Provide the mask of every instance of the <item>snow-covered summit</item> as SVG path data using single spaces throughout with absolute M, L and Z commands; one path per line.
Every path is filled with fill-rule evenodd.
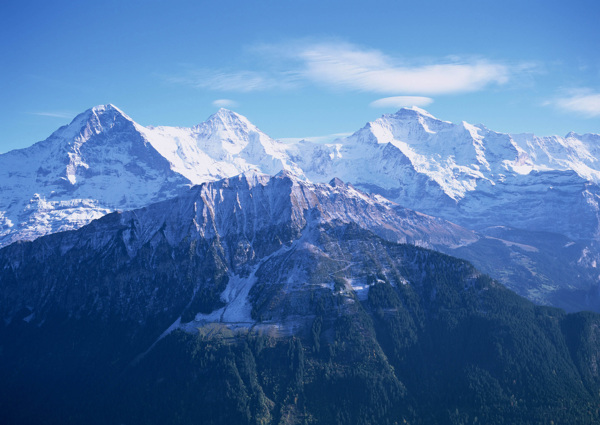
M 443 185 L 443 179 L 435 173 L 450 168 L 469 177 L 481 177 L 480 171 L 484 174 L 484 178 L 493 179 L 506 172 L 514 172 L 520 174 L 528 174 L 533 171 L 574 171 L 583 178 L 592 180 L 596 184 L 600 183 L 600 167 L 598 161 L 600 151 L 594 140 L 600 140 L 600 136 L 591 134 L 581 135 L 571 132 L 563 138 L 558 136 L 540 137 L 530 133 L 524 134 L 507 134 L 495 132 L 482 125 L 474 125 L 463 121 L 457 124 L 438 119 L 422 108 L 404 108 L 393 114 L 387 114 L 369 124 L 359 132 L 368 132 L 380 144 L 391 143 L 402 151 L 416 165 L 426 165 L 421 169 L 434 180 Z M 454 189 L 447 186 L 447 194 Z M 458 197 L 465 196 L 463 191 Z
M 205 142 L 204 148 L 211 148 L 210 144 L 216 144 L 225 152 L 232 155 L 239 154 L 248 144 L 251 137 L 267 137 L 263 133 L 246 118 L 236 113 L 226 109 L 221 108 L 204 122 L 194 127 L 193 132 L 197 139 Z
M 79 227 L 111 211 L 139 207 L 156 200 L 176 195 L 178 188 L 190 183 L 186 178 L 172 171 L 168 162 L 146 141 L 135 123 L 114 105 L 100 105 L 79 114 L 69 125 L 61 127 L 47 139 L 28 148 L 12 151 L 0 156 L 0 190 L 3 195 L 0 199 L 0 246 L 21 239 L 32 239 L 45 234 Z
M 107 131 L 118 125 L 125 125 L 134 123 L 131 119 L 117 107 L 111 104 L 99 105 L 91 108 L 76 116 L 70 124 L 62 127 L 50 136 L 50 138 L 58 138 L 71 140 L 76 139 L 82 141 L 88 138 L 93 134 L 98 134 L 104 131 Z
M 283 169 L 292 170 L 298 174 L 303 173 L 289 159 L 283 144 L 272 139 L 255 126 L 245 117 L 229 110 L 222 108 L 212 115 L 204 122 L 191 128 L 159 127 L 146 128 L 141 126 L 137 127 L 147 141 L 171 164 L 171 168 L 195 184 L 232 176 L 254 169 L 272 175 Z
M 204 128 L 210 128 L 223 131 L 236 131 L 241 130 L 246 132 L 253 131 L 258 131 L 257 127 L 253 124 L 245 117 L 235 112 L 225 108 L 221 108 L 213 114 L 204 122 L 194 127 L 196 129 L 200 130 Z
M 437 118 L 426 110 L 416 106 L 406 107 L 400 108 L 397 112 L 390 114 L 384 114 L 381 118 L 403 119 L 426 118 L 431 119 L 437 121 L 442 121 Z M 445 121 L 443 122 L 450 123 Z

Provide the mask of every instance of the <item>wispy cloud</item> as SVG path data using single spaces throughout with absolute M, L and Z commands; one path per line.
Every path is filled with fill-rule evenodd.
M 208 90 L 242 92 L 291 89 L 311 85 L 316 85 L 332 89 L 368 92 L 390 96 L 400 95 L 406 92 L 421 95 L 438 95 L 471 92 L 481 90 L 489 86 L 504 84 L 520 71 L 518 66 L 511 66 L 482 58 L 439 58 L 426 61 L 400 59 L 378 50 L 365 48 L 343 42 L 297 42 L 256 45 L 247 50 L 253 55 L 254 63 L 260 64 L 260 69 L 225 70 L 204 68 L 191 71 L 169 78 L 169 81 Z
M 570 91 L 565 95 L 545 103 L 550 104 L 562 110 L 572 112 L 580 113 L 588 117 L 595 117 L 600 116 L 600 93 L 595 92 L 590 89 L 579 89 Z
M 221 108 L 231 108 L 239 106 L 238 102 L 235 101 L 230 99 L 217 99 L 212 102 L 213 106 Z
M 59 118 L 63 119 L 68 118 L 72 118 L 76 115 L 75 114 L 64 112 L 33 112 L 28 114 L 33 115 L 48 117 Z
M 404 107 L 417 106 L 424 107 L 429 105 L 433 103 L 433 99 L 428 97 L 418 96 L 393 96 L 379 99 L 375 101 L 371 102 L 369 106 L 376 108 L 400 108 Z
M 249 92 L 262 91 L 274 89 L 289 89 L 295 85 L 293 81 L 285 76 L 268 71 L 251 71 L 247 70 L 231 71 L 204 69 L 185 72 L 183 75 L 169 77 L 167 80 L 173 83 L 183 84 L 197 88 L 217 91 L 236 92 L 240 92 L 244 93 Z
M 477 91 L 491 84 L 502 84 L 508 82 L 510 71 L 506 65 L 495 63 L 481 59 L 469 60 L 454 58 L 450 60 L 439 60 L 427 65 L 416 65 L 405 64 L 398 60 L 377 50 L 369 50 L 345 43 L 319 44 L 306 47 L 299 51 L 299 57 L 303 62 L 303 69 L 299 72 L 308 80 L 340 88 L 385 94 L 408 92 L 423 94 L 445 94 Z

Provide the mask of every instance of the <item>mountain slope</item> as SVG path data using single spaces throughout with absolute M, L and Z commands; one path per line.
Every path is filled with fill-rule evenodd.
M 389 240 L 460 245 L 472 243 L 474 234 L 442 221 L 408 211 L 398 214 L 396 205 L 361 193 L 337 180 L 326 186 L 306 183 L 285 172 L 275 177 L 249 174 L 195 187 L 178 197 L 130 212 L 112 213 L 82 228 L 11 245 L 0 250 L 0 342 L 0 406 L 7 421 L 27 423 L 117 423 L 403 423 L 466 423 L 477 420 L 486 423 L 526 423 L 537 422 L 590 423 L 598 420 L 600 317 L 592 314 L 567 315 L 556 309 L 535 306 L 474 269 L 468 262 L 413 245 L 401 244 Z

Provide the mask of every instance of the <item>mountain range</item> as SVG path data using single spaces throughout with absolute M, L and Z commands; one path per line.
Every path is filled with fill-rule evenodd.
M 87 110 L 44 142 L 0 156 L 3 247 L 0 251 L 0 410 L 6 423 L 283 424 L 357 424 L 597 423 L 600 419 L 600 315 L 588 312 L 566 313 L 558 308 L 536 305 L 509 290 L 513 289 L 535 301 L 575 310 L 598 306 L 596 221 L 591 218 L 597 186 L 592 168 L 593 135 L 561 138 L 500 135 L 477 125 L 443 123 L 420 109 L 404 109 L 369 124 L 351 136 L 328 143 L 282 143 L 266 136 L 245 118 L 223 109 L 195 128 L 141 127 L 112 105 Z M 583 222 L 559 216 L 561 203 L 584 199 L 568 206 L 590 220 Z
M 529 134 L 510 135 L 494 132 L 481 125 L 455 124 L 437 119 L 419 108 L 404 109 L 371 122 L 350 136 L 324 144 L 305 141 L 284 143 L 271 139 L 243 117 L 222 108 L 205 122 L 192 128 L 144 127 L 136 123 L 112 104 L 93 108 L 77 116 L 71 124 L 58 130 L 47 139 L 28 148 L 0 155 L 2 193 L 2 245 L 15 240 L 29 239 L 61 229 L 76 228 L 110 210 L 135 208 L 174 196 L 179 187 L 230 177 L 252 169 L 271 175 L 285 169 L 313 182 L 325 182 L 337 177 L 367 191 L 380 194 L 406 207 L 444 218 L 477 230 L 500 225 L 537 231 L 555 232 L 576 239 L 594 239 L 598 230 L 598 199 L 597 186 L 600 181 L 599 145 L 600 135 L 570 133 L 565 137 L 539 137 Z
M 189 188 L 174 198 L 129 211 L 110 213 L 80 228 L 15 243 L 0 249 L 0 410 L 7 423 L 297 424 L 302 423 L 362 424 L 367 423 L 532 423 L 536 422 L 593 423 L 598 420 L 600 316 L 589 313 L 566 314 L 557 308 L 537 306 L 513 293 L 466 262 L 420 246 L 468 247 L 479 242 L 475 233 L 443 220 L 405 209 L 377 195 L 368 195 L 335 178 L 327 184 L 306 182 L 287 170 L 271 176 L 250 171 L 238 176 Z
M 272 175 L 284 170 L 307 182 L 326 183 L 335 178 L 406 208 L 464 226 L 463 232 L 474 231 L 469 243 L 425 245 L 466 259 L 519 293 L 537 302 L 560 306 L 569 310 L 600 309 L 597 265 L 600 260 L 597 238 L 600 165 L 597 160 L 599 135 L 570 133 L 565 137 L 539 137 L 529 134 L 513 135 L 494 132 L 481 125 L 455 124 L 437 119 L 419 107 L 407 108 L 375 120 L 348 137 L 328 143 L 307 142 L 285 143 L 270 138 L 244 117 L 223 108 L 195 128 L 142 127 L 112 104 L 87 110 L 45 140 L 27 148 L 0 155 L 0 246 L 66 230 L 76 229 L 111 212 L 139 208 L 184 193 L 190 186 L 231 177 L 250 171 Z

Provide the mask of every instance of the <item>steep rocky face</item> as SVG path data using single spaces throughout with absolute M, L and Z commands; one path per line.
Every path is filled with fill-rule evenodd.
M 176 320 L 198 323 L 217 321 L 257 324 L 257 317 L 278 317 L 276 313 L 263 310 L 268 306 L 278 312 L 305 308 L 305 284 L 310 281 L 331 291 L 336 280 L 320 281 L 322 264 L 342 264 L 349 273 L 362 266 L 349 258 L 330 260 L 345 248 L 358 257 L 368 255 L 379 261 L 367 245 L 362 248 L 323 246 L 322 240 L 325 229 L 348 225 L 368 230 L 388 241 L 427 247 L 472 260 L 478 267 L 500 278 L 510 288 L 542 304 L 557 304 L 570 310 L 596 309 L 598 304 L 589 283 L 595 281 L 595 250 L 566 239 L 534 234 L 517 241 L 511 232 L 488 229 L 488 235 L 478 234 L 445 221 L 403 208 L 377 195 L 367 195 L 336 179 L 327 184 L 311 184 L 285 171 L 274 177 L 250 172 L 239 176 L 194 187 L 178 197 L 136 210 L 110 214 L 75 232 L 58 233 L 29 243 L 16 243 L 0 251 L 0 279 L 5 289 L 0 299 L 5 321 L 24 314 L 39 321 L 58 306 L 66 315 L 124 316 L 143 323 L 156 313 L 168 322 L 157 325 L 165 329 Z M 364 277 L 346 276 L 353 290 L 366 294 L 369 286 Z M 279 271 L 270 274 L 263 271 L 274 267 Z M 582 251 L 588 252 L 584 261 L 579 257 Z M 346 285 L 344 280 L 337 279 L 337 285 Z M 263 288 L 261 295 L 255 292 L 257 287 Z M 282 302 L 286 307 L 274 308 Z
M 1 303 L 4 319 L 10 320 L 24 310 L 41 322 L 49 311 L 59 308 L 66 314 L 127 317 L 135 321 L 144 321 L 154 313 L 190 319 L 197 313 L 214 314 L 221 307 L 229 308 L 230 321 L 257 321 L 248 314 L 254 307 L 248 299 L 249 291 L 256 282 L 274 277 L 263 273 L 266 262 L 280 262 L 298 250 L 309 253 L 315 249 L 323 226 L 353 225 L 370 230 L 390 240 L 431 246 L 438 245 L 456 247 L 474 242 L 478 237 L 471 232 L 447 222 L 403 209 L 383 199 L 366 195 L 337 180 L 328 185 L 317 185 L 304 182 L 290 174 L 282 173 L 274 177 L 253 173 L 195 187 L 183 195 L 142 209 L 108 215 L 75 232 L 58 233 L 29 243 L 17 243 L 3 249 L 0 254 L 0 277 L 3 287 Z M 301 287 L 304 281 L 301 276 L 289 276 L 288 281 Z M 280 293 L 287 293 L 289 288 L 279 288 Z M 310 261 L 302 266 L 310 268 Z

